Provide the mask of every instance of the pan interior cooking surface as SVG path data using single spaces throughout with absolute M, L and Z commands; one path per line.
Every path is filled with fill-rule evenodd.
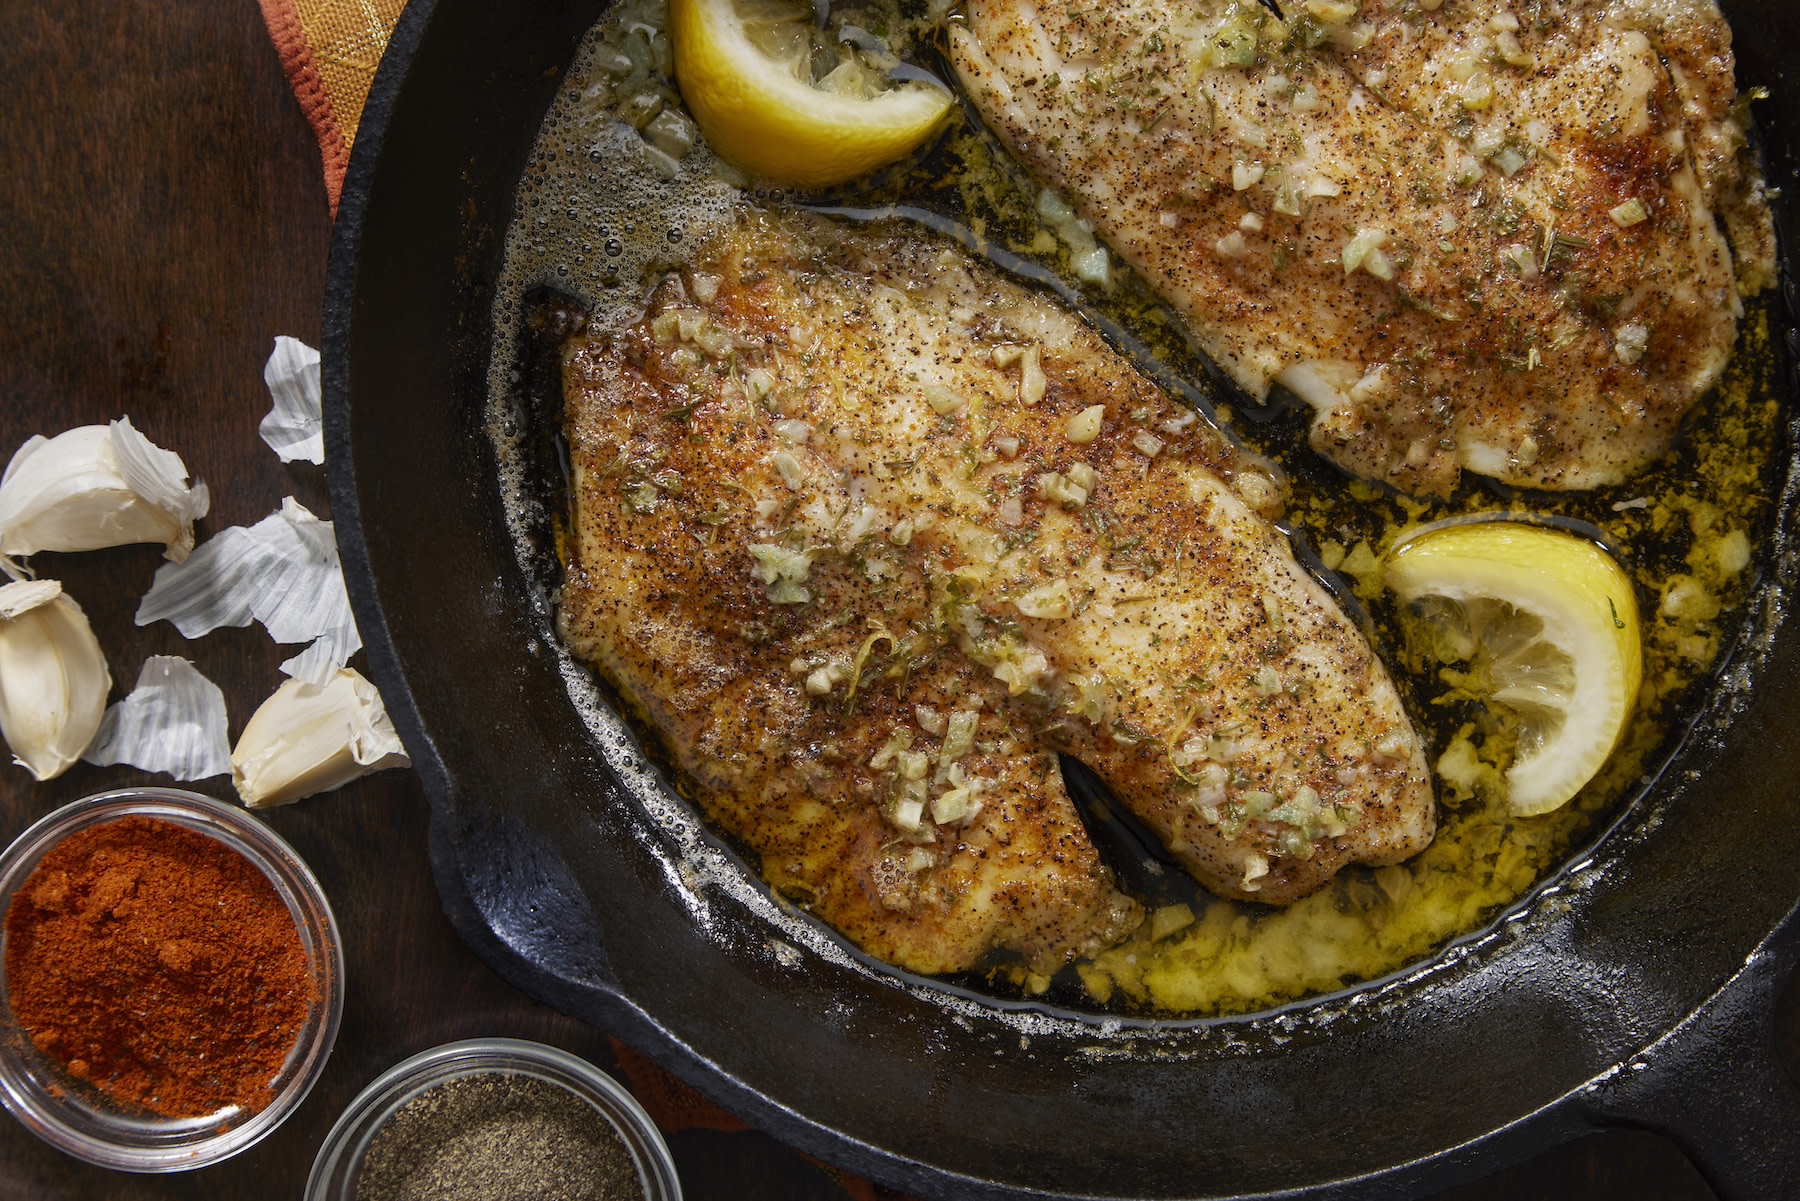
M 865 961 L 771 897 L 683 803 L 583 670 L 559 654 L 541 558 L 521 561 L 518 518 L 540 535 L 560 485 L 555 449 L 527 437 L 556 415 L 491 409 L 494 325 L 504 248 L 535 138 L 585 32 L 609 10 L 606 4 L 413 0 L 370 99 L 338 221 L 327 313 L 325 375 L 333 510 L 370 663 L 432 798 L 432 860 L 446 908 L 462 936 L 503 975 L 534 995 L 640 1045 L 717 1101 L 796 1146 L 925 1197 L 1248 1197 L 1316 1190 L 1336 1196 L 1391 1197 L 1444 1188 L 1613 1119 L 1675 1130 L 1724 1196 L 1778 1195 L 1796 1113 L 1791 1086 L 1722 1075 L 1755 1067 L 1772 977 L 1794 960 L 1786 919 L 1800 893 L 1800 825 L 1791 821 L 1799 647 L 1782 619 L 1793 583 L 1792 481 L 1783 467 L 1769 486 L 1775 511 L 1757 519 L 1758 579 L 1673 765 L 1575 836 L 1567 867 L 1449 949 L 1374 983 L 1249 1016 L 1194 1020 L 1118 1005 L 1110 1014 L 1084 994 L 1003 995 L 1007 981 L 946 984 L 906 978 Z M 1742 86 L 1778 83 L 1800 38 L 1800 14 L 1781 4 L 1730 3 Z M 1777 88 L 1759 115 L 1773 182 L 1793 187 L 1800 95 Z M 513 485 L 503 499 L 495 445 L 513 438 L 544 458 L 508 460 Z M 508 395 L 553 397 L 524 353 Z M 569 313 L 552 301 L 531 308 L 551 335 Z M 1786 411 L 1769 435 L 1784 457 L 1793 443 Z M 1770 342 L 1787 354 L 1787 317 L 1771 313 Z M 580 291 L 562 276 L 545 282 L 565 298 Z M 1116 851 L 1122 869 L 1154 858 Z M 1774 394 L 1792 401 L 1785 368 Z M 1148 865 L 1132 888 L 1154 889 Z
M 1472 479 L 1441 504 L 1350 480 L 1305 446 L 1306 407 L 1290 398 L 1258 406 L 1213 377 L 1179 332 L 1182 323 L 1121 263 L 1097 283 L 1050 195 L 1030 183 L 979 121 L 956 124 L 935 152 L 910 168 L 830 194 L 748 193 L 732 170 L 692 140 L 672 85 L 657 69 L 663 5 L 641 0 L 623 6 L 589 32 L 547 117 L 522 183 L 497 297 L 490 419 L 509 484 L 508 516 L 526 571 L 548 595 L 560 586 L 559 548 L 572 536 L 561 446 L 563 345 L 576 329 L 601 338 L 638 321 L 647 289 L 731 225 L 737 207 L 811 204 L 882 229 L 909 219 L 988 256 L 1083 311 L 1146 371 L 1236 437 L 1292 489 L 1286 517 L 1302 556 L 1371 630 L 1437 760 L 1443 817 L 1431 848 L 1402 865 L 1346 868 L 1323 889 L 1293 906 L 1275 907 L 1215 898 L 1188 876 L 1088 773 L 1074 791 L 1108 860 L 1146 909 L 1146 922 L 1125 942 L 1047 977 L 1017 959 L 946 981 L 966 991 L 1073 1012 L 1179 1019 L 1255 1011 L 1385 978 L 1480 930 L 1571 858 L 1657 780 L 1731 654 L 1756 642 L 1752 585 L 1774 559 L 1775 502 L 1785 464 L 1772 293 L 1751 304 L 1729 369 L 1675 453 L 1622 485 L 1579 493 L 1530 492 Z M 1502 740 L 1481 703 L 1439 680 L 1419 633 L 1383 592 L 1379 556 L 1406 531 L 1446 518 L 1500 511 L 1562 524 L 1623 552 L 1646 614 L 1647 685 L 1623 746 L 1573 804 L 1543 817 L 1513 817 L 1476 751 L 1486 737 Z M 558 646 L 570 692 L 615 765 L 642 771 L 614 699 Z M 937 29 L 923 11 L 886 3 L 841 16 L 855 27 L 882 28 L 901 58 L 930 61 Z M 1560 271 L 1582 239 L 1513 216 L 1520 245 L 1532 246 L 1533 270 Z M 664 791 L 656 815 L 702 852 L 709 879 L 739 874 Z M 776 908 L 769 914 L 788 934 L 822 951 L 837 940 Z M 1134 540 L 1122 532 L 1111 557 L 1127 560 Z M 1164 564 L 1138 564 L 1152 578 Z

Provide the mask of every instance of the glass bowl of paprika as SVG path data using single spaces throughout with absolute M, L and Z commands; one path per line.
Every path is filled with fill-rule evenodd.
M 336 1036 L 343 1006 L 343 957 L 332 911 L 316 879 L 293 849 L 259 820 L 236 806 L 180 789 L 142 788 L 95 795 L 66 805 L 28 828 L 0 858 L 0 1102 L 31 1131 L 69 1155 L 112 1169 L 172 1173 L 216 1163 L 256 1143 L 296 1109 L 320 1075 Z

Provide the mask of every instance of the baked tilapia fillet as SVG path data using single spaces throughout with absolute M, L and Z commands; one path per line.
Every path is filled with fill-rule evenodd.
M 602 673 L 660 740 L 684 790 L 716 825 L 755 855 L 767 882 L 878 958 L 921 973 L 951 972 L 1008 956 L 1044 973 L 1122 939 L 1141 919 L 1140 906 L 1117 889 L 1064 787 L 1058 753 L 1075 755 L 1096 771 L 1204 884 L 1228 896 L 1284 903 L 1315 889 L 1346 863 L 1391 864 L 1425 847 L 1433 832 L 1433 799 L 1419 742 L 1380 662 L 1267 519 L 1283 503 L 1282 483 L 1164 395 L 1077 319 L 933 234 L 749 209 L 687 268 L 660 281 L 634 326 L 567 345 L 564 384 L 575 503 L 559 620 L 568 644 Z
M 1728 28 L 1711 0 L 1281 0 L 1282 20 L 1254 0 L 1113 0 L 1095 5 L 969 0 L 949 31 L 954 67 L 983 118 L 1034 176 L 1060 194 L 1184 318 L 1197 345 L 1255 399 L 1281 384 L 1314 407 L 1311 445 L 1346 471 L 1419 495 L 1448 494 L 1465 470 L 1515 485 L 1582 490 L 1619 482 L 1662 455 L 1729 359 L 1744 298 L 1774 275 L 1773 230 L 1760 179 L 1749 164 Z

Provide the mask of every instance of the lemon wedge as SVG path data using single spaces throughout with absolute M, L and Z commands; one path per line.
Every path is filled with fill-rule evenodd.
M 819 188 L 845 182 L 902 158 L 938 132 L 952 109 L 948 90 L 917 80 L 893 87 L 857 53 L 845 47 L 836 66 L 815 81 L 812 6 L 780 0 L 671 0 L 669 16 L 677 85 L 709 144 L 719 155 L 752 176 L 798 187 Z
M 1436 527 L 1410 538 L 1390 552 L 1384 566 L 1386 585 L 1427 624 L 1437 659 L 1470 664 L 1460 683 L 1485 703 L 1501 706 L 1516 723 L 1518 743 L 1504 776 L 1509 810 L 1521 817 L 1545 813 L 1566 804 L 1600 769 L 1619 742 L 1636 705 L 1643 670 L 1638 611 L 1630 580 L 1613 557 L 1585 538 L 1539 526 L 1495 520 Z

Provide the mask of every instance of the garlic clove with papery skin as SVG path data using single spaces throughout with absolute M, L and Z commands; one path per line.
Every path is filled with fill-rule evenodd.
M 280 805 L 336 788 L 363 775 L 392 767 L 411 765 L 374 685 L 354 669 L 341 668 L 321 686 L 291 678 L 266 700 L 247 723 L 231 756 L 233 782 L 246 807 L 261 808 Z
M 111 682 L 105 659 L 84 613 L 55 580 L 36 580 L 0 585 L 0 732 L 16 758 L 40 782 L 58 776 L 79 758 L 99 728 Z
M 180 562 L 194 546 L 193 522 L 207 512 L 211 501 L 205 484 L 187 485 L 188 470 L 178 455 L 154 445 L 123 418 L 106 425 L 76 427 L 51 438 L 33 436 L 18 449 L 0 480 L 0 561 L 10 575 L 23 574 L 12 560 L 42 551 L 77 552 L 143 542 L 164 543 L 168 559 Z

